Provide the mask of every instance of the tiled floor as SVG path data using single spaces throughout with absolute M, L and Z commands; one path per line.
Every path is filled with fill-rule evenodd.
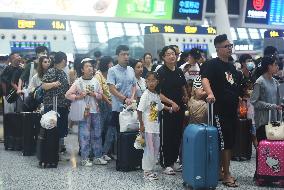
M 53 190 L 90 190 L 88 189 L 117 190 L 127 189 L 136 190 L 168 190 L 183 189 L 181 174 L 174 176 L 159 175 L 159 180 L 150 182 L 143 180 L 141 171 L 127 172 L 129 173 L 117 172 L 115 169 L 115 162 L 113 161 L 106 166 L 95 166 L 91 168 L 84 168 L 77 164 L 78 163 L 77 150 L 77 135 L 73 134 L 68 136 L 67 140 L 68 150 L 71 154 L 72 158 L 70 162 L 60 162 L 58 169 L 41 169 L 37 167 L 38 162 L 36 157 L 23 157 L 20 152 L 9 151 L 5 151 L 2 142 L 0 145 L 0 190 L 44 190 L 48 189 Z M 255 165 L 255 156 L 253 156 L 252 160 L 248 162 L 232 162 L 232 168 L 233 174 L 237 177 L 240 187 L 235 189 L 243 189 L 247 190 L 254 189 L 269 189 L 267 188 L 257 188 L 252 181 Z M 221 183 L 216 189 L 226 189 Z M 281 188 L 273 188 L 277 190 Z

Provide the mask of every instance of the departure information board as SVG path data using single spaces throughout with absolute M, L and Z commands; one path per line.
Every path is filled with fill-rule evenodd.
M 40 19 L 24 19 L 4 18 L 0 18 L 0 29 L 12 29 L 31 30 L 66 30 L 66 21 L 60 20 Z
M 269 19 L 269 23 L 267 24 L 274 25 L 284 25 L 284 0 L 271 0 L 270 6 Z

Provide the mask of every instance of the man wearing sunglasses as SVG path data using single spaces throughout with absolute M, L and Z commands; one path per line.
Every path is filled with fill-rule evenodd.
M 214 126 L 216 126 L 218 130 L 220 138 L 221 158 L 220 179 L 222 179 L 224 185 L 230 187 L 239 187 L 236 183 L 236 179 L 232 176 L 229 170 L 230 163 L 231 157 L 231 150 L 234 144 L 234 131 L 236 127 L 237 119 L 237 111 L 239 99 L 240 89 L 240 75 L 237 71 L 230 59 L 232 52 L 233 46 L 227 38 L 226 34 L 217 36 L 214 40 L 214 44 L 217 52 L 217 57 L 205 63 L 202 73 L 202 85 L 208 96 L 207 101 L 214 104 Z

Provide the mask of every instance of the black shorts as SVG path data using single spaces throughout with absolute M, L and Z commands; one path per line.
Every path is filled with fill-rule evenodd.
M 219 131 L 219 137 L 220 145 L 221 149 L 233 149 L 234 144 L 235 140 L 235 131 L 237 123 L 237 117 L 231 116 L 227 116 L 215 115 L 214 118 L 214 126 L 219 127 L 218 133 Z

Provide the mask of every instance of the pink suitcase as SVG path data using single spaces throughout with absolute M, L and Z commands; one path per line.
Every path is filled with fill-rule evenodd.
M 260 186 L 270 185 L 270 184 L 275 182 L 282 186 L 284 186 L 284 141 L 274 141 L 264 140 L 259 143 L 257 152 L 258 156 L 258 164 L 257 169 L 256 184 Z

